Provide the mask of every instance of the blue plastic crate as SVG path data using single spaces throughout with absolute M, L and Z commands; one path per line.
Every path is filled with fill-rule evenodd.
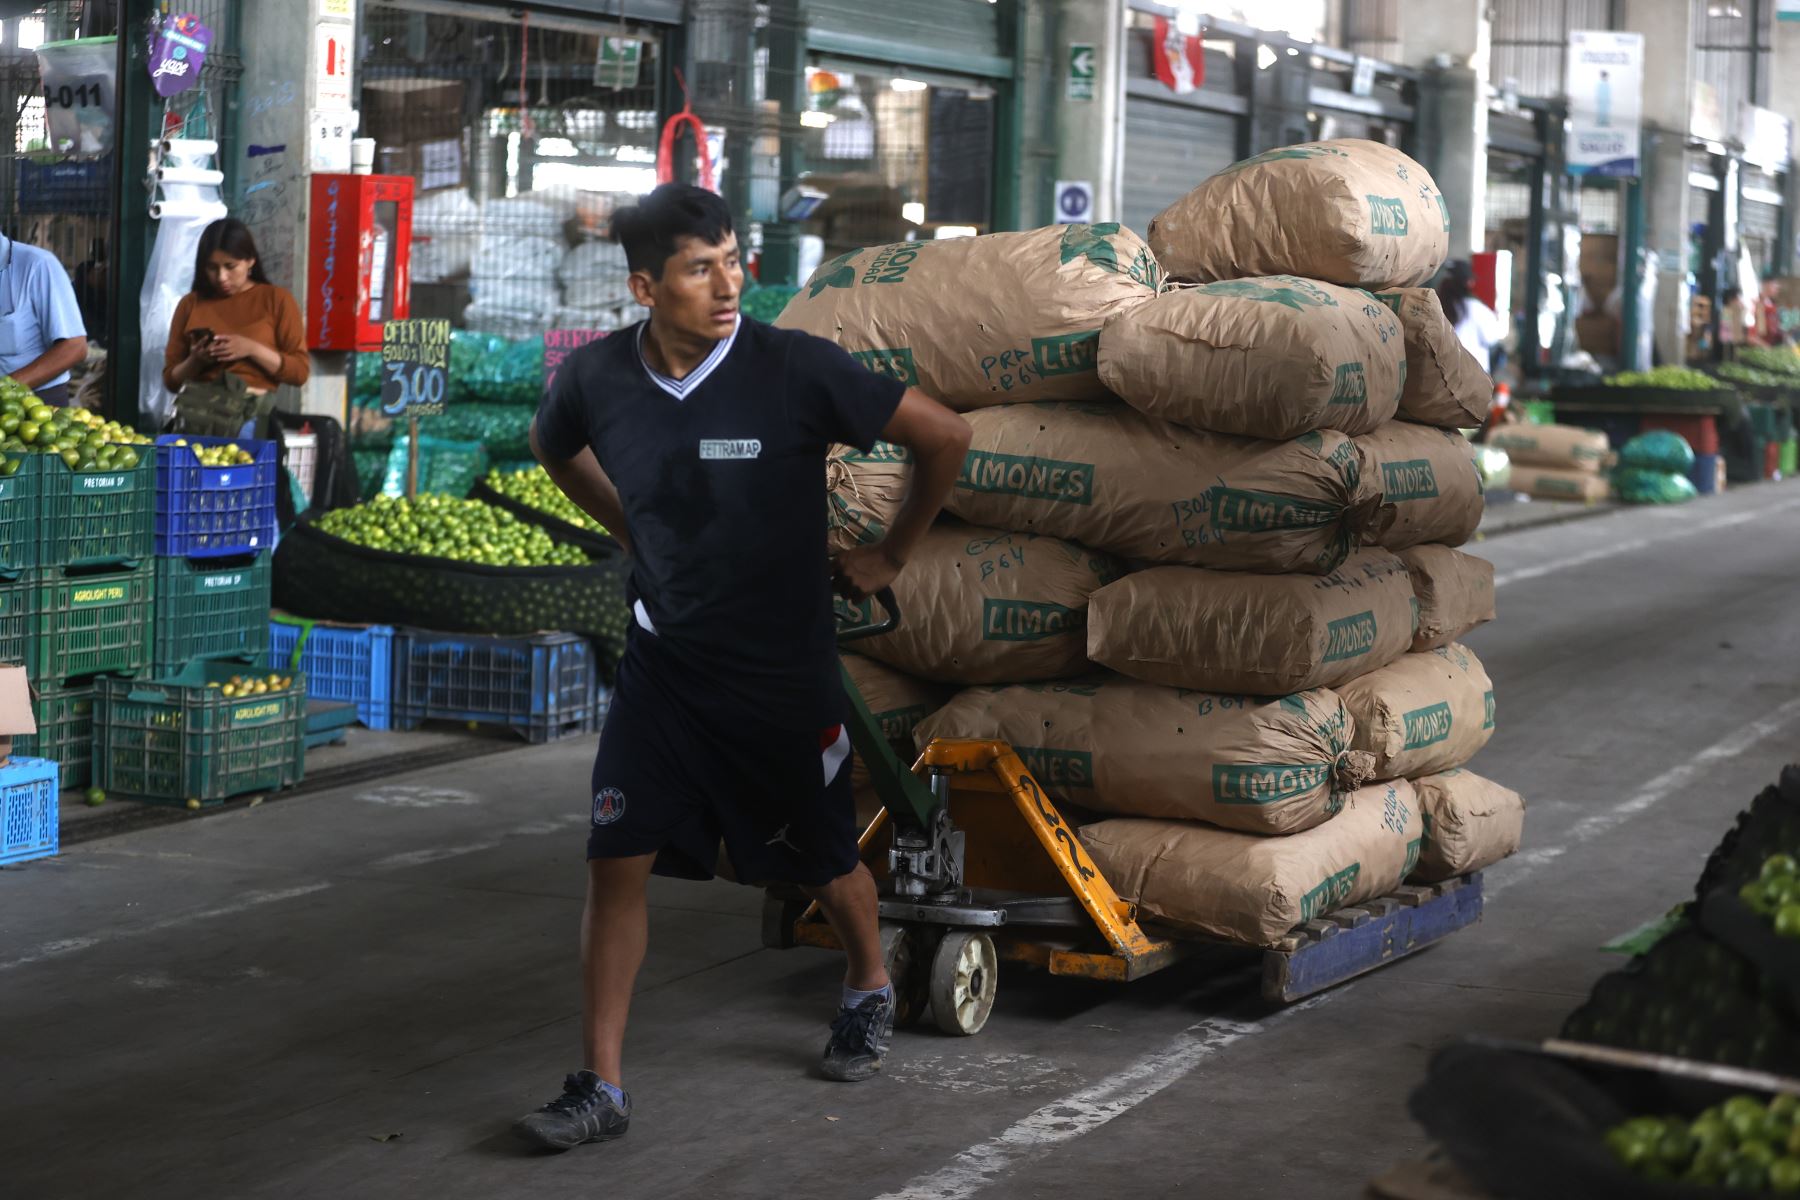
M 280 616 L 270 620 L 270 667 L 280 670 L 295 668 L 307 676 L 309 696 L 315 699 L 355 703 L 358 720 L 370 730 L 391 729 L 394 628 L 380 625 L 357 628 L 340 627 Z
M 173 557 L 212 557 L 270 550 L 274 547 L 276 530 L 277 447 L 273 441 L 189 436 L 165 435 L 156 438 L 157 464 L 155 530 L 155 554 Z M 255 459 L 251 464 L 223 467 L 204 467 L 180 441 L 192 446 L 220 446 L 234 443 Z
M 534 744 L 598 729 L 609 695 L 601 685 L 598 656 L 589 640 L 573 633 L 549 633 L 512 638 L 439 633 L 403 628 L 394 631 L 394 724 L 408 730 L 431 718 L 507 726 Z
M 60 775 L 57 763 L 43 759 L 14 756 L 0 771 L 0 866 L 55 855 L 59 849 L 59 809 Z

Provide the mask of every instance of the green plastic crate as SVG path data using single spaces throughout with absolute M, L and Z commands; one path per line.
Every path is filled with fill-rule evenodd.
M 90 684 L 79 688 L 44 687 L 40 689 L 33 711 L 39 731 L 35 735 L 14 739 L 14 753 L 58 762 L 61 769 L 61 783 L 64 788 L 86 788 L 92 780 L 94 687 Z
M 36 468 L 40 516 L 39 565 L 44 567 L 115 565 L 149 559 L 154 549 L 156 491 L 154 447 L 133 447 L 143 454 L 137 467 L 127 470 L 75 472 L 53 456 L 40 456 Z
M 20 465 L 12 475 L 0 476 L 0 577 L 16 578 L 36 565 L 40 554 L 40 528 L 38 455 L 29 454 L 16 457 Z
M 1555 405 L 1552 401 L 1529 399 L 1519 401 L 1525 423 L 1540 425 L 1550 425 L 1556 423 Z
M 153 562 L 147 560 L 134 567 L 94 572 L 72 572 L 57 568 L 40 569 L 33 577 L 34 638 L 28 652 L 33 679 L 49 684 L 101 673 L 136 675 L 151 666 L 155 576 Z
M 297 675 L 291 688 L 260 695 L 225 697 L 222 685 L 238 674 L 266 679 L 269 669 L 202 661 L 167 679 L 124 680 L 105 676 L 95 681 L 94 732 L 94 780 L 108 792 L 160 803 L 215 805 L 236 795 L 277 790 L 298 784 L 303 777 L 306 700 L 303 677 Z
M 36 623 L 35 597 L 34 590 L 35 580 L 33 572 L 27 572 L 15 580 L 0 580 L 0 664 L 29 664 Z
M 1790 437 L 1781 444 L 1779 454 L 1779 468 L 1784 478 L 1793 478 L 1800 470 L 1800 441 Z
M 254 555 L 195 559 L 158 557 L 155 561 L 155 628 L 151 672 L 158 677 L 176 674 L 195 659 L 228 659 L 261 664 L 268 659 L 272 572 L 271 557 L 266 552 Z

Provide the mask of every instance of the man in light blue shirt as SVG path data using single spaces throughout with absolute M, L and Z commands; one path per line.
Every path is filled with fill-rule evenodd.
M 70 369 L 85 358 L 87 346 L 86 330 L 68 274 L 52 253 L 0 235 L 0 372 L 31 388 L 47 403 L 61 406 L 68 402 Z

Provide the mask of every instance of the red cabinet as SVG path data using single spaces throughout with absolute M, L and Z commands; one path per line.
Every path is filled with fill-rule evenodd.
M 410 254 L 414 180 L 399 176 L 324 174 L 312 176 L 309 257 L 305 301 L 308 347 L 323 350 L 380 350 L 383 322 L 410 316 Z

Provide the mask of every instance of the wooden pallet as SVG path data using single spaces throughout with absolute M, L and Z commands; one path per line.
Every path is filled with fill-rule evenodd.
M 1482 874 L 1478 873 L 1428 885 L 1404 885 L 1388 895 L 1338 910 L 1299 926 L 1263 956 L 1262 994 L 1270 1002 L 1291 1003 L 1420 950 L 1479 920 L 1483 910 Z

